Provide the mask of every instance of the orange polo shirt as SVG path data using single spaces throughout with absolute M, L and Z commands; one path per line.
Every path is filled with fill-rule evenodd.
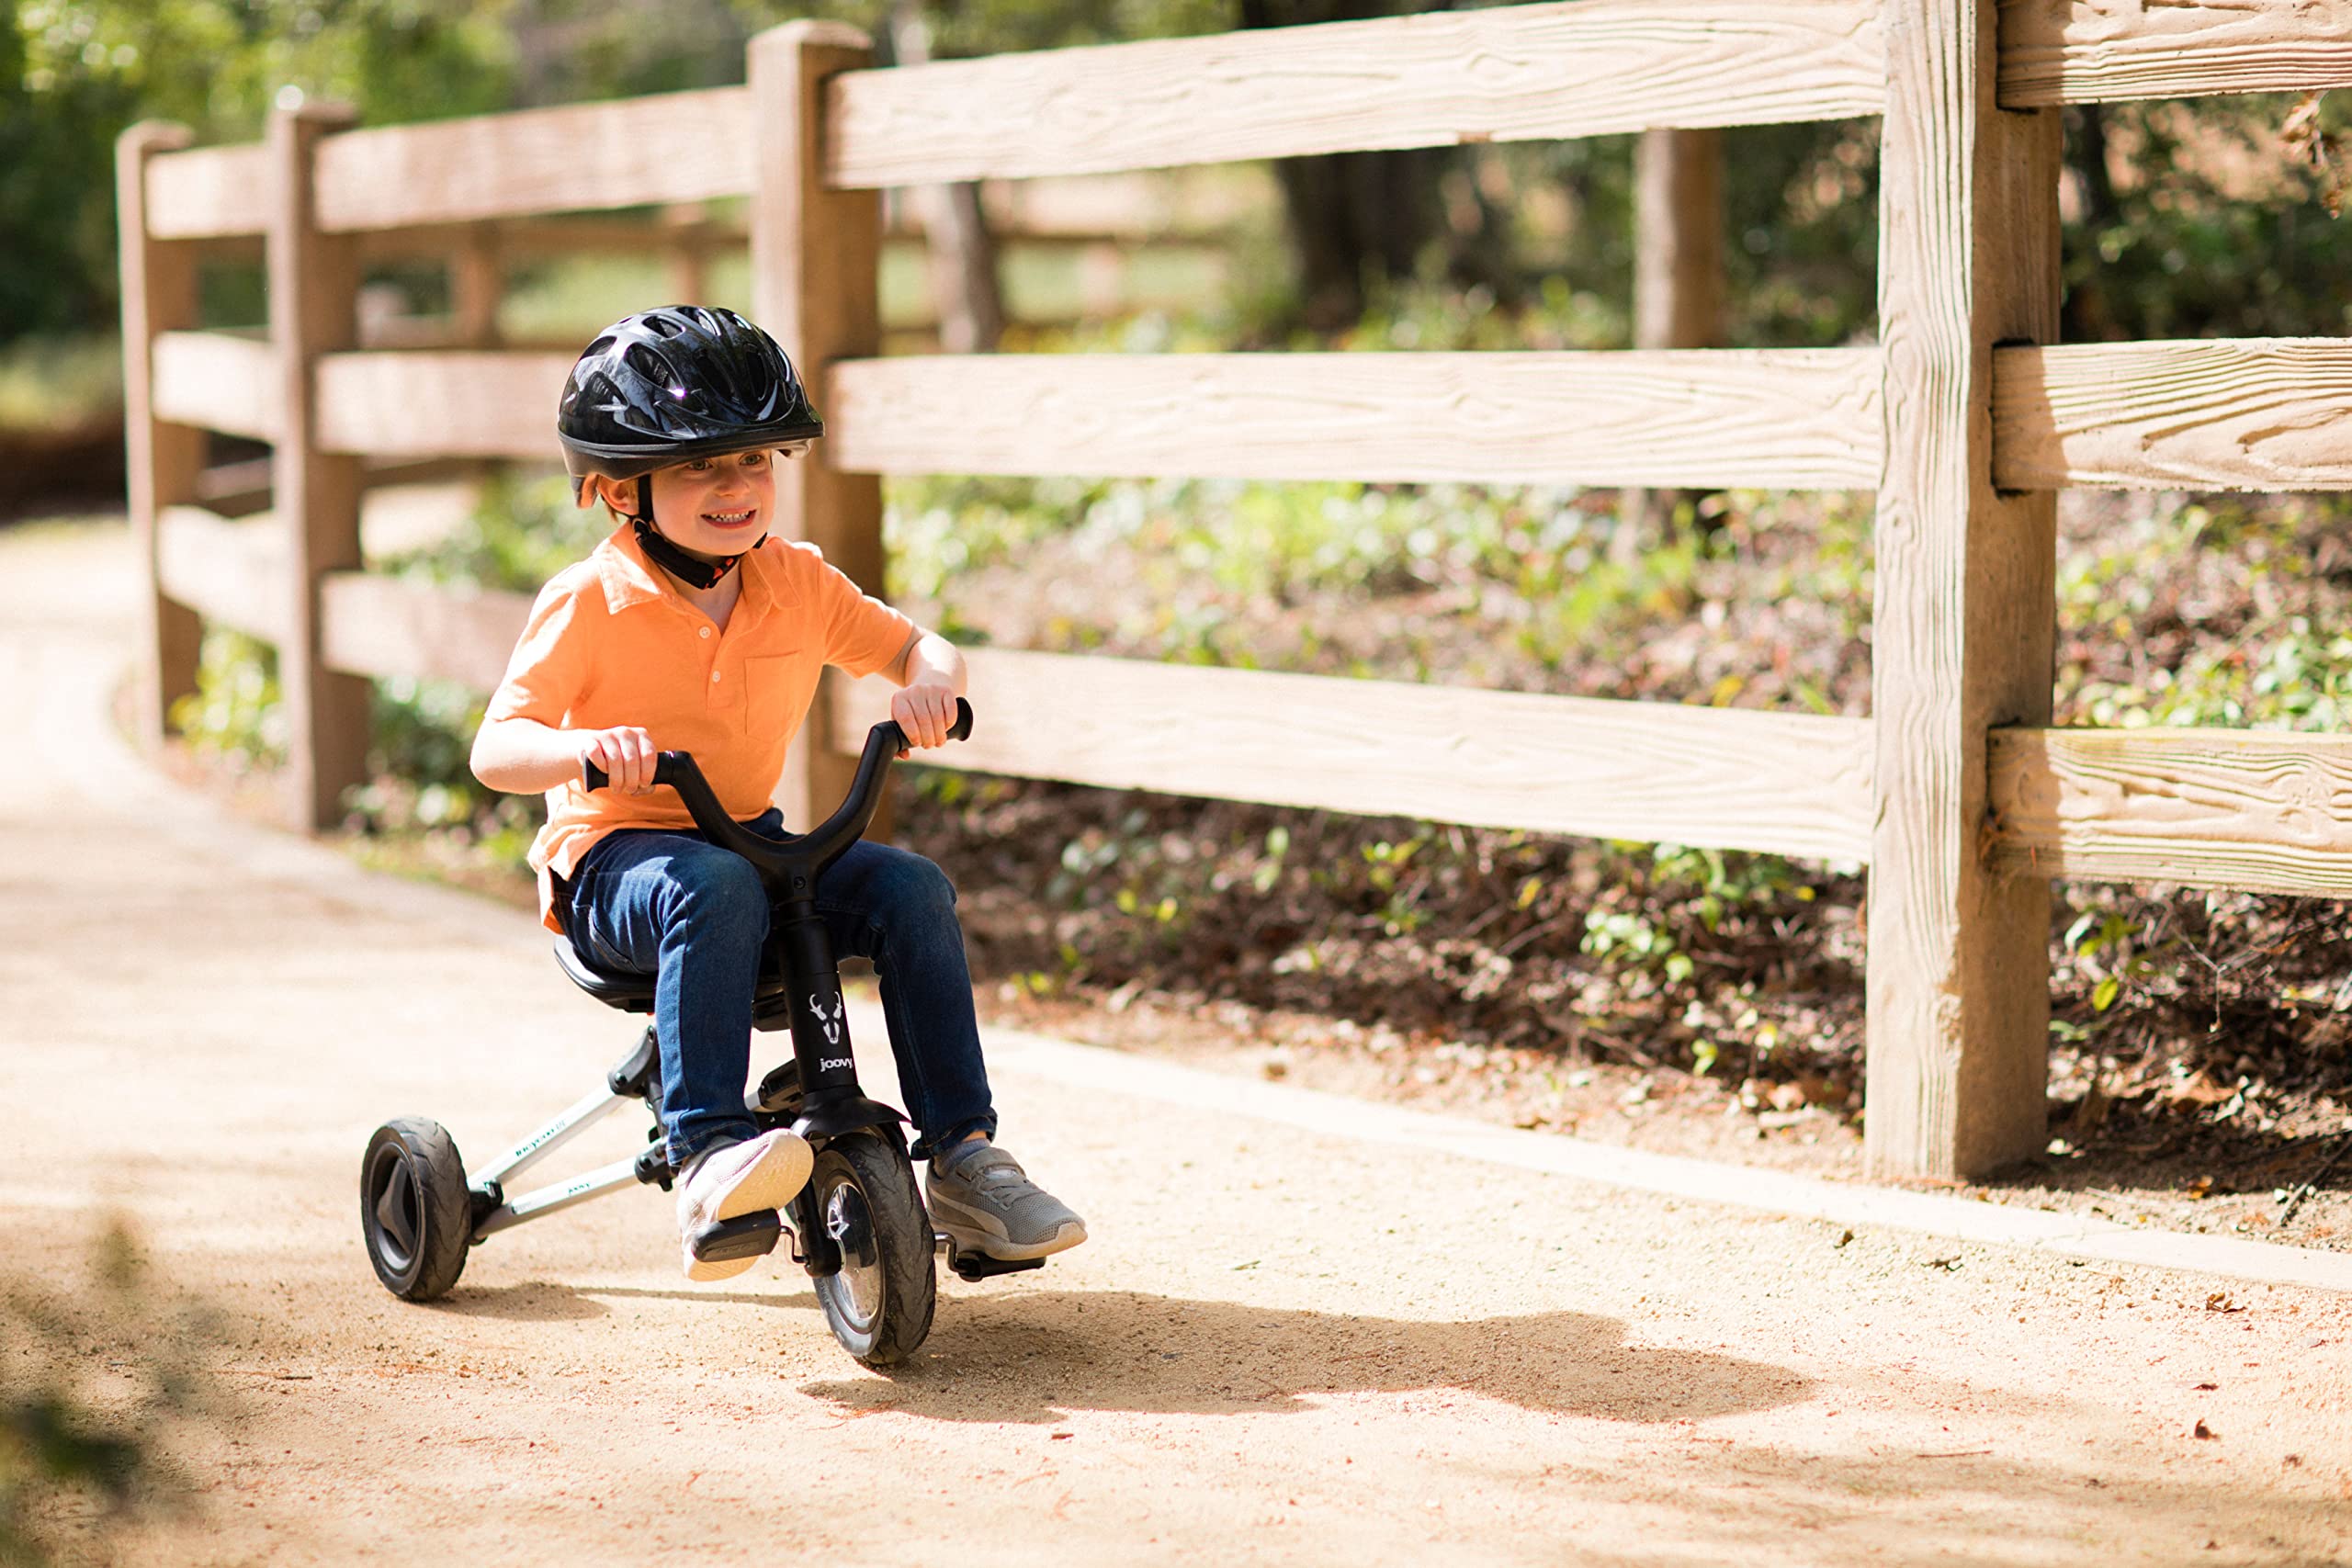
M 767 809 L 825 665 L 836 664 L 861 677 L 892 665 L 916 629 L 910 618 L 863 592 L 812 546 L 770 539 L 741 560 L 741 592 L 724 634 L 648 562 L 627 524 L 542 589 L 485 720 L 524 717 L 560 729 L 642 727 L 658 750 L 691 751 L 729 816 L 746 820 Z M 570 876 L 592 845 L 617 828 L 694 829 L 692 818 L 673 788 L 636 797 L 571 783 L 547 793 L 548 818 L 527 856 L 537 874 L 544 924 L 560 933 L 551 875 Z

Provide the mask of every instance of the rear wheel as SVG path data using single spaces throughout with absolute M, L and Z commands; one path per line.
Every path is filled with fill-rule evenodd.
M 447 1293 L 463 1271 L 471 1234 L 471 1202 L 462 1162 L 449 1134 L 436 1122 L 422 1118 L 401 1118 L 384 1124 L 372 1136 L 363 1158 L 360 1201 L 363 1237 L 371 1264 L 385 1287 L 407 1301 L 428 1301 Z
M 818 1154 L 810 1179 L 811 1210 L 840 1255 L 840 1269 L 813 1281 L 820 1306 L 836 1338 L 859 1361 L 876 1367 L 899 1363 L 913 1353 L 928 1335 L 935 1305 L 933 1235 L 910 1159 L 899 1139 L 858 1132 L 832 1139 Z

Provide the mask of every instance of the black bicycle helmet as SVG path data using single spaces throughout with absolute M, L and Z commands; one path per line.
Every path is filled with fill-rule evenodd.
M 576 493 L 592 475 L 628 480 L 675 463 L 769 448 L 820 437 L 824 430 L 786 353 L 764 331 L 729 310 L 673 305 L 630 315 L 600 333 L 575 362 L 560 404 L 557 429 Z

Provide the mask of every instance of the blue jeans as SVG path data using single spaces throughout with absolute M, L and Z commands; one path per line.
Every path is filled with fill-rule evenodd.
M 597 967 L 657 976 L 654 1022 L 660 1047 L 661 1110 L 667 1157 L 675 1168 L 712 1144 L 756 1135 L 745 1105 L 755 984 L 770 917 L 765 891 L 748 861 L 694 832 L 625 829 L 596 843 L 571 876 L 564 922 L 578 950 Z M 954 889 L 944 873 L 919 854 L 860 840 L 817 880 L 815 907 L 837 955 L 854 954 L 874 963 L 900 1084 L 920 1134 L 913 1155 L 922 1159 L 977 1131 L 994 1135 L 996 1120 L 984 1068 Z M 744 825 L 768 838 L 783 838 L 780 812 L 772 809 Z

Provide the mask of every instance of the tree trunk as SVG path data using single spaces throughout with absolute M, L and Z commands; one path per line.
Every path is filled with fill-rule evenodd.
M 924 231 L 941 349 L 957 353 L 986 352 L 997 347 L 1004 327 L 1004 310 L 997 276 L 995 244 L 986 227 L 977 183 L 913 186 L 907 197 Z M 931 59 L 929 32 L 920 0 L 896 0 L 891 11 L 889 31 L 894 62 L 908 65 L 924 63 Z
M 1719 347 L 1724 335 L 1724 153 L 1719 130 L 1656 130 L 1643 134 L 1636 144 L 1634 346 L 1639 350 Z M 1611 558 L 1628 564 L 1654 541 L 1666 536 L 1678 506 L 1687 502 L 1695 508 L 1702 491 L 1632 490 L 1623 493 L 1620 526 L 1611 541 Z
M 1445 241 L 1447 275 L 1491 282 L 1480 245 L 1497 226 L 1481 220 L 1476 233 L 1454 234 L 1449 231 L 1440 193 L 1441 178 L 1459 162 L 1459 149 L 1423 148 L 1364 152 L 1277 160 L 1274 166 L 1301 277 L 1301 316 L 1309 327 L 1332 331 L 1353 323 L 1365 312 L 1368 280 L 1410 278 L 1431 242 Z M 1239 16 L 1243 28 L 1274 28 L 1363 19 L 1450 8 L 1450 0 L 1240 0 Z

